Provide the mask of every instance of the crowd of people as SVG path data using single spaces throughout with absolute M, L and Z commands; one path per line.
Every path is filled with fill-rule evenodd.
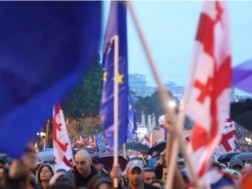
M 125 169 L 121 170 L 120 165 L 111 167 L 111 170 L 106 170 L 105 166 L 107 162 L 104 162 L 103 158 L 96 156 L 92 157 L 88 151 L 84 149 L 79 150 L 74 157 L 75 166 L 68 172 L 63 169 L 55 170 L 53 165 L 47 164 L 40 162 L 36 162 L 36 152 L 31 144 L 26 150 L 24 154 L 20 159 L 9 162 L 0 159 L 0 189 L 4 188 L 9 189 L 94 189 L 110 189 L 114 188 L 115 180 L 116 178 L 118 184 L 118 188 L 141 189 L 163 189 L 168 174 L 165 161 L 165 152 L 161 153 L 157 158 L 151 157 L 146 162 L 137 157 L 129 159 Z M 251 180 L 252 171 L 250 165 L 237 159 L 228 163 L 224 167 L 221 163 L 214 162 L 210 170 L 215 171 L 215 177 L 210 184 L 212 189 L 225 189 L 223 188 L 235 189 L 240 188 L 241 185 L 246 186 L 252 186 L 252 178 Z M 190 181 L 190 177 L 185 170 L 185 164 L 183 159 L 178 159 L 177 167 L 173 183 L 173 188 L 179 189 L 192 188 L 195 186 Z M 220 175 L 217 180 L 216 175 Z
M 48 163 L 38 162 L 36 157 L 37 153 L 34 149 L 34 146 L 30 144 L 27 148 L 24 154 L 20 159 L 11 161 L 6 159 L 0 159 L 0 189 L 4 188 L 9 189 L 96 189 L 110 189 L 114 188 L 116 178 L 118 182 L 118 188 L 139 189 L 160 189 L 164 188 L 168 172 L 166 165 L 164 152 L 154 157 L 150 156 L 147 158 L 132 157 L 127 159 L 128 162 L 125 169 L 120 169 L 125 167 L 115 166 L 107 169 L 108 162 L 104 161 L 102 157 L 95 156 L 98 149 L 96 140 L 96 136 L 79 137 L 72 141 L 72 147 L 77 151 L 74 157 L 74 166 L 69 172 L 63 169 L 55 170 L 54 166 Z M 212 189 L 221 189 L 227 187 L 230 189 L 242 188 L 241 185 L 252 186 L 252 175 L 252 169 L 249 162 L 244 162 L 237 159 L 230 162 L 223 163 L 213 162 L 211 170 L 220 175 L 217 180 L 213 179 L 210 183 Z M 173 183 L 173 188 L 179 189 L 190 188 L 196 187 L 190 180 L 191 177 L 186 170 L 184 161 L 182 156 L 178 156 L 177 166 Z M 236 140 L 236 151 L 250 151 L 251 146 L 240 138 L 239 140 Z M 98 136 L 108 149 L 108 143 L 103 135 Z
M 236 151 L 242 152 L 246 152 L 251 151 L 252 153 L 252 145 L 247 142 L 244 140 L 237 140 L 236 143 Z
M 91 153 L 94 153 L 98 151 L 96 138 L 95 135 L 91 136 L 89 135 L 84 137 L 80 136 L 76 138 L 75 138 L 71 141 L 72 147 L 73 148 L 78 150 L 81 149 L 85 149 Z M 106 149 L 106 151 L 109 151 L 109 147 L 108 143 L 103 134 L 99 134 L 99 136 L 104 145 Z

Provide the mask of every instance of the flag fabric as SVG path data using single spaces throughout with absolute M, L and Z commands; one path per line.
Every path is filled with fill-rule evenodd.
M 147 145 L 145 146 L 151 147 L 152 146 L 151 142 L 151 138 L 146 134 L 145 133 L 143 140 L 142 139 L 142 144 Z
M 159 127 L 162 131 L 163 130 L 164 135 L 164 139 L 162 140 L 166 141 L 168 136 L 168 133 L 166 128 L 165 127 L 165 117 L 163 114 L 161 117 L 160 115 L 158 121 L 159 123 Z
M 225 126 L 224 128 L 222 137 L 220 143 L 218 151 L 222 153 L 221 154 L 229 153 L 230 152 L 234 152 L 235 146 L 235 123 L 228 118 L 226 120 Z
M 5 152 L 15 157 L 19 157 L 23 152 L 28 141 L 31 141 L 50 115 L 52 107 L 56 102 L 61 100 L 74 85 L 89 67 L 97 58 L 100 37 L 101 25 L 101 2 L 10 2 L 0 2 L 0 21 L 1 25 L 0 36 L 0 84 L 1 88 L 0 93 L 1 102 L 0 111 L 0 151 Z M 15 141 L 11 136 L 15 136 Z
M 127 49 L 127 39 L 126 12 L 126 8 L 122 2 L 118 1 L 111 1 L 110 9 L 107 26 L 105 35 L 103 51 L 103 62 L 102 60 L 104 70 L 103 85 L 102 99 L 100 111 L 101 119 L 104 129 L 105 135 L 108 141 L 110 149 L 114 149 L 114 142 L 113 138 L 114 134 L 114 85 L 114 80 L 118 81 L 119 98 L 118 96 L 119 102 L 119 113 L 118 124 L 119 136 L 118 147 L 122 146 L 127 140 L 128 114 L 128 72 Z M 119 36 L 119 74 L 117 78 L 114 77 L 114 42 L 113 38 L 117 35 Z
M 196 48 L 191 75 L 184 102 L 186 106 L 185 110 L 187 115 L 193 120 L 194 124 L 191 137 L 188 146 L 189 157 L 192 158 L 192 164 L 198 176 L 201 178 L 208 169 L 211 162 L 213 153 L 220 141 L 226 117 L 229 113 L 230 99 L 230 68 L 231 60 L 229 38 L 229 27 L 227 15 L 226 1 L 204 1 L 202 10 L 196 35 Z
M 232 84 L 233 86 L 245 91 L 249 93 L 252 93 L 251 82 L 252 84 L 252 59 L 248 60 L 243 63 L 242 63 L 236 67 L 232 69 Z
M 128 124 L 128 134 L 127 138 L 132 138 L 132 134 L 134 134 L 136 132 L 137 128 L 137 123 L 136 110 L 134 108 L 134 102 L 132 97 L 129 93 L 128 100 L 128 119 L 129 123 Z
M 53 137 L 52 135 L 53 141 L 53 149 L 54 159 L 53 163 L 56 170 L 63 169 L 67 171 L 69 171 L 73 166 L 72 161 L 73 163 L 73 156 L 72 152 L 71 143 L 68 134 L 65 121 L 63 112 L 61 108 L 60 104 L 56 104 L 53 109 Z
M 98 132 L 97 134 L 96 132 L 95 136 L 96 142 L 97 152 L 105 152 L 106 151 L 106 147 L 102 140 L 101 139 Z

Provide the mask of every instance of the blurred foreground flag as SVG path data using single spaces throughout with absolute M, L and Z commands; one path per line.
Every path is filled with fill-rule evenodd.
M 243 63 L 232 69 L 232 84 L 233 86 L 245 91 L 252 94 L 252 89 L 251 85 L 252 81 L 252 59 L 250 59 Z
M 20 2 L 0 2 L 0 24 L 1 28 L 0 33 L 0 84 L 1 88 L 0 93 L 1 104 L 0 109 L 0 151 L 5 152 L 17 157 L 21 155 L 26 143 L 34 137 L 39 129 L 50 115 L 52 106 L 63 98 L 66 94 L 95 60 L 97 56 L 100 37 L 101 6 L 101 2 Z M 9 136 L 15 136 L 15 140 L 14 138 Z
M 196 49 L 193 61 L 191 76 L 189 85 L 186 92 L 187 96 L 185 96 L 186 114 L 194 121 L 194 125 L 188 147 L 188 150 L 193 161 L 191 161 L 196 172 L 199 177 L 202 177 L 209 167 L 213 153 L 220 142 L 225 123 L 226 117 L 229 113 L 230 101 L 230 70 L 231 60 L 229 34 L 229 25 L 227 15 L 226 1 L 204 1 L 195 41 Z
M 56 170 L 63 169 L 67 171 L 68 171 L 73 167 L 72 163 L 73 161 L 73 157 L 71 145 L 67 130 L 63 112 L 61 107 L 60 104 L 56 104 L 53 109 L 53 147 L 54 161 L 53 163 Z
M 103 85 L 102 99 L 100 111 L 101 119 L 104 129 L 106 138 L 107 138 L 110 148 L 113 149 L 114 147 L 114 142 L 113 138 L 114 134 L 114 81 L 118 82 L 118 87 L 119 95 L 118 93 L 119 105 L 118 109 L 119 111 L 118 125 L 119 129 L 119 141 L 118 145 L 119 147 L 125 143 L 127 139 L 128 115 L 128 68 L 127 45 L 127 39 L 126 12 L 126 8 L 122 1 L 112 1 L 110 7 L 110 11 L 105 35 L 103 51 L 103 66 L 104 70 Z M 114 58 L 115 36 L 119 36 L 119 62 L 118 77 L 114 78 Z

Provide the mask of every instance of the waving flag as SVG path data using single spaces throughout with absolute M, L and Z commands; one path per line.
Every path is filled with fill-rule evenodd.
M 0 35 L 0 84 L 1 88 L 0 93 L 1 102 L 0 111 L 0 151 L 8 153 L 16 157 L 21 155 L 28 141 L 32 139 L 51 113 L 51 108 L 56 102 L 61 100 L 65 95 L 74 85 L 88 68 L 97 56 L 100 37 L 101 6 L 101 2 L 20 2 L 0 2 L 0 22 L 1 26 Z M 16 136 L 14 140 L 9 136 Z
M 113 121 L 114 115 L 114 79 L 119 83 L 119 116 L 118 120 L 119 132 L 119 141 L 118 145 L 119 147 L 125 143 L 127 139 L 128 115 L 128 69 L 127 46 L 127 40 L 126 13 L 126 8 L 122 2 L 118 1 L 112 1 L 111 3 L 109 16 L 105 35 L 103 51 L 103 65 L 104 69 L 103 86 L 102 99 L 100 111 L 101 119 L 104 129 L 106 138 L 107 138 L 110 148 L 113 149 L 114 147 L 114 143 L 113 139 L 114 133 Z M 117 78 L 114 77 L 114 37 L 119 35 L 119 74 Z
M 63 169 L 67 171 L 69 171 L 73 166 L 72 164 L 73 158 L 70 140 L 68 134 L 65 121 L 63 112 L 60 105 L 58 104 L 54 106 L 53 113 L 53 142 L 54 166 L 56 170 Z
M 95 136 L 96 142 L 97 152 L 105 152 L 106 151 L 106 147 L 102 140 L 101 139 L 98 132 L 97 134 L 96 132 Z
M 196 36 L 196 48 L 191 75 L 190 82 L 186 92 L 185 103 L 187 105 L 186 109 L 186 113 L 194 122 L 194 126 L 192 130 L 192 135 L 188 146 L 188 150 L 192 159 L 193 166 L 199 176 L 202 177 L 207 170 L 211 162 L 211 158 L 215 149 L 219 143 L 221 139 L 226 117 L 229 113 L 230 99 L 230 65 L 231 60 L 229 38 L 229 28 L 227 14 L 226 2 L 222 1 L 204 1 Z
M 233 152 L 235 148 L 235 127 L 234 122 L 227 118 L 225 124 L 225 125 L 219 147 L 219 150 L 222 154 L 230 152 Z

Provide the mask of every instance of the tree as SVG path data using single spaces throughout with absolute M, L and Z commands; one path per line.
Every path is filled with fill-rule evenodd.
M 63 109 L 66 117 L 80 121 L 84 118 L 89 117 L 94 117 L 98 115 L 99 115 L 99 111 L 101 95 L 102 87 L 102 73 L 103 75 L 102 67 L 100 61 L 100 57 L 98 57 L 97 61 L 91 68 L 88 73 L 86 77 L 82 78 L 78 84 L 77 85 L 74 91 L 67 97 L 63 103 Z

